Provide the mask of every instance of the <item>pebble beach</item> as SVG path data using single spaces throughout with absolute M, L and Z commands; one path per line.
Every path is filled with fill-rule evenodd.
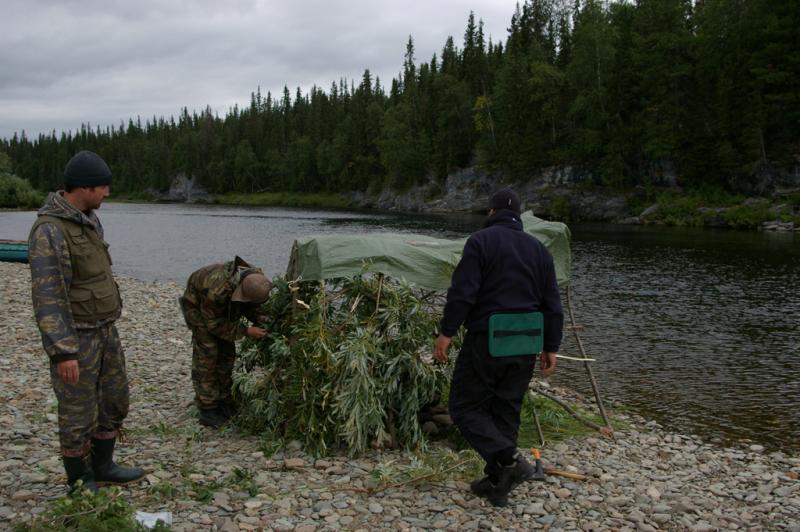
M 258 437 L 200 427 L 193 415 L 191 373 L 191 341 L 176 302 L 183 288 L 173 283 L 154 283 L 119 277 L 124 306 L 118 327 L 126 353 L 131 392 L 131 405 L 126 438 L 119 446 L 114 460 L 146 469 L 146 480 L 123 489 L 126 497 L 139 511 L 172 513 L 172 530 L 266 530 L 307 532 L 334 530 L 605 530 L 628 531 L 679 530 L 702 532 L 733 530 L 784 530 L 800 532 L 800 455 L 769 451 L 754 443 L 725 448 L 693 436 L 671 433 L 656 423 L 622 411 L 612 413 L 626 425 L 611 438 L 602 435 L 550 445 L 542 449 L 545 464 L 586 475 L 584 482 L 550 475 L 545 482 L 528 482 L 513 490 L 508 507 L 496 508 L 469 493 L 469 478 L 408 484 L 371 492 L 375 470 L 414 464 L 414 455 L 398 451 L 374 451 L 354 459 L 341 455 L 314 458 L 295 441 L 275 452 Z M 65 494 L 65 477 L 59 454 L 55 398 L 50 386 L 48 363 L 32 313 L 28 265 L 0 262 L 0 530 L 7 530 L 44 512 L 53 500 Z

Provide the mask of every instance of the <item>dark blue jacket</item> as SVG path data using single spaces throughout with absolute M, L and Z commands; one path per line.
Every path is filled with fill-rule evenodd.
M 483 228 L 470 236 L 465 245 L 462 257 L 453 274 L 440 327 L 441 334 L 450 337 L 454 336 L 463 322 L 469 331 L 487 331 L 489 315 L 497 312 L 538 311 L 544 313 L 544 351 L 557 352 L 562 339 L 563 313 L 552 256 L 542 243 L 524 231 L 518 215 L 508 210 L 500 210 L 488 219 Z

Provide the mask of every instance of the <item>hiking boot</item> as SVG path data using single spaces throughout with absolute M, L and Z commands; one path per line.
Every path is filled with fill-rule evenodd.
M 213 428 L 219 428 L 226 424 L 229 419 L 223 415 L 219 408 L 215 407 L 216 408 L 204 409 L 200 409 L 199 414 L 199 422 L 201 425 Z
M 143 469 L 139 468 L 128 468 L 117 465 L 113 460 L 113 454 L 115 446 L 116 438 L 109 439 L 92 439 L 92 465 L 95 481 L 98 486 L 113 485 L 124 485 L 139 480 L 144 477 L 145 473 Z
M 514 486 L 514 476 L 517 465 L 516 462 L 512 465 L 500 467 L 496 482 L 492 480 L 490 476 L 486 476 L 481 479 L 473 481 L 470 485 L 471 491 L 476 495 L 486 499 L 494 506 L 499 507 L 505 507 L 508 503 L 508 495 Z
M 71 496 L 79 489 L 88 491 L 96 495 L 98 491 L 92 470 L 87 463 L 87 457 L 71 457 L 63 456 L 63 462 L 66 473 L 69 490 L 68 494 Z

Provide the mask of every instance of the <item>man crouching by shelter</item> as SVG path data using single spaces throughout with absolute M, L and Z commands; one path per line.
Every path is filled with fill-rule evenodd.
M 32 227 L 29 239 L 29 259 L 31 271 L 33 307 L 45 350 L 50 357 L 51 381 L 58 403 L 58 420 L 61 451 L 71 494 L 80 480 L 84 489 L 97 493 L 97 485 L 128 483 L 142 478 L 145 472 L 139 468 L 123 468 L 112 462 L 115 443 L 129 410 L 129 391 L 124 354 L 114 322 L 121 316 L 121 297 L 112 273 L 110 257 L 102 226 L 95 212 L 109 193 L 111 171 L 101 157 L 91 151 L 81 151 L 69 160 L 64 171 L 65 190 L 50 194 Z
M 562 338 L 563 314 L 552 255 L 536 238 L 523 231 L 520 215 L 520 198 L 510 189 L 501 189 L 490 198 L 488 218 L 483 228 L 472 235 L 466 242 L 461 259 L 453 273 L 434 353 L 436 359 L 445 363 L 451 339 L 463 322 L 466 326 L 467 333 L 453 371 L 449 403 L 451 417 L 465 439 L 485 460 L 485 477 L 471 483 L 472 493 L 488 499 L 494 506 L 506 506 L 510 492 L 515 486 L 533 477 L 535 469 L 516 451 L 522 401 L 533 374 L 537 353 L 541 352 L 540 365 L 543 377 L 554 373 L 557 353 Z
M 237 256 L 234 261 L 206 266 L 191 274 L 180 302 L 185 320 L 192 333 L 193 356 L 192 363 L 192 376 L 196 403 L 199 409 L 199 421 L 201 425 L 217 428 L 225 424 L 235 412 L 235 404 L 232 397 L 232 375 L 235 358 L 235 341 L 247 336 L 258 339 L 264 337 L 266 332 L 262 326 L 246 326 L 241 323 L 241 316 L 245 317 L 255 324 L 261 324 L 267 317 L 258 313 L 259 306 L 267 300 L 272 286 L 260 269 L 252 267 Z

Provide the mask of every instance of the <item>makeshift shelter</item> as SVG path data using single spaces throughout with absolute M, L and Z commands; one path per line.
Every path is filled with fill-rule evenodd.
M 417 415 L 435 403 L 448 378 L 441 367 L 424 360 L 431 351 L 432 340 L 445 290 L 449 287 L 451 275 L 460 258 L 466 239 L 449 240 L 414 234 L 373 234 L 312 236 L 294 241 L 285 279 L 276 280 L 276 291 L 262 310 L 275 318 L 264 341 L 246 343 L 238 364 L 236 386 L 240 398 L 249 403 L 241 420 L 253 429 L 272 431 L 279 436 L 303 437 L 307 445 L 323 453 L 331 444 L 344 443 L 354 454 L 387 441 L 391 445 L 418 446 L 423 439 Z M 544 221 L 527 212 L 521 215 L 524 230 L 539 239 L 553 254 L 558 285 L 566 294 L 569 320 L 581 353 L 576 359 L 585 363 L 603 419 L 609 425 L 579 337 L 571 307 L 570 288 L 570 231 L 564 223 Z
M 454 240 L 442 239 L 417 234 L 375 233 L 359 235 L 328 235 L 308 237 L 295 241 L 287 271 L 287 279 L 326 280 L 349 277 L 365 273 L 380 273 L 430 290 L 446 290 L 450 284 L 450 276 L 462 253 L 466 238 Z M 521 215 L 524 230 L 538 239 L 548 248 L 554 258 L 558 286 L 564 290 L 568 285 L 571 265 L 570 242 L 570 231 L 564 223 L 546 221 L 536 217 L 529 210 Z

